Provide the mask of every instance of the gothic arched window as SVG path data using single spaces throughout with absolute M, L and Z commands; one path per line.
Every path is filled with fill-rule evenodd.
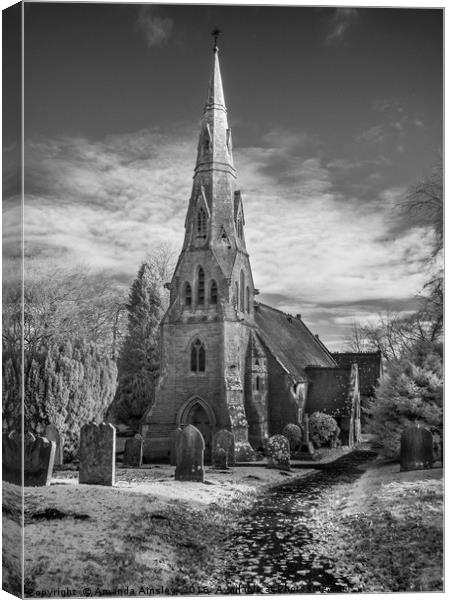
M 187 282 L 186 282 L 184 290 L 184 303 L 187 307 L 192 305 L 192 290 L 191 285 Z
M 218 289 L 217 284 L 215 280 L 212 280 L 211 284 L 210 293 L 210 304 L 215 305 L 217 304 L 218 300 Z
M 250 311 L 250 291 L 248 285 L 246 288 L 246 312 L 249 313 Z
M 240 300 L 239 305 L 240 311 L 244 312 L 244 304 L 245 284 L 245 279 L 244 272 L 245 271 L 241 270 L 240 277 Z
M 260 377 L 258 376 L 256 376 L 255 386 L 257 391 L 261 390 L 260 389 Z
M 204 305 L 205 301 L 205 276 L 202 268 L 201 266 L 198 270 L 197 294 L 197 301 L 198 305 Z
M 205 350 L 203 345 L 201 341 L 197 338 L 192 345 L 191 350 L 191 372 L 205 372 L 205 367 L 206 359 Z
M 206 211 L 203 206 L 198 209 L 197 215 L 197 224 L 196 222 L 197 237 L 202 238 L 206 238 L 207 232 L 207 215 Z
M 235 302 L 236 310 L 240 309 L 239 308 L 239 285 L 237 281 L 235 283 Z

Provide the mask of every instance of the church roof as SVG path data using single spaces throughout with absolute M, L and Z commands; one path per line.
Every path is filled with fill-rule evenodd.
M 352 363 L 357 363 L 359 372 L 360 390 L 361 394 L 365 396 L 373 395 L 374 391 L 382 372 L 381 352 L 368 352 L 354 353 L 350 352 L 344 353 L 332 353 L 332 355 L 338 366 L 346 368 L 350 367 Z
M 309 365 L 328 367 L 335 367 L 336 363 L 330 353 L 318 338 L 314 336 L 299 317 L 294 317 L 262 303 L 255 303 L 255 320 L 260 338 L 271 353 L 291 376 L 298 381 L 306 379 L 305 368 Z

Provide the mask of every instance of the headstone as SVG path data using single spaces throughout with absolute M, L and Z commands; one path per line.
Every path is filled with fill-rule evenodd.
M 266 449 L 267 465 L 266 463 L 267 468 L 277 468 L 290 470 L 290 448 L 288 439 L 282 435 L 275 435 L 267 440 Z
M 123 457 L 122 464 L 123 467 L 141 467 L 142 463 L 143 455 L 143 440 L 141 435 L 137 434 L 133 437 L 126 440 Z
M 433 460 L 433 437 L 431 432 L 419 424 L 408 427 L 404 430 L 401 436 L 400 447 L 400 471 L 408 471 L 413 470 L 428 469 L 432 468 Z
M 213 449 L 212 456 L 212 466 L 218 469 L 228 469 L 228 456 L 227 452 L 224 448 L 218 447 Z
M 13 431 L 8 434 L 3 434 L 2 447 L 3 445 L 3 480 L 18 485 L 22 485 L 22 447 L 24 452 L 23 459 L 23 486 L 43 486 L 50 485 L 53 469 L 56 446 L 55 442 L 47 440 L 46 438 L 28 433 L 25 437 L 22 444 L 22 436 L 17 432 Z
M 192 425 L 189 425 L 183 429 L 180 435 L 176 453 L 177 457 L 177 463 L 175 473 L 175 480 L 182 481 L 204 481 L 204 455 L 205 443 L 203 437 L 198 429 Z
M 45 437 L 50 441 L 54 441 L 56 445 L 55 458 L 54 465 L 58 466 L 63 464 L 63 453 L 64 439 L 57 428 L 52 422 L 46 426 L 45 433 Z
M 229 466 L 233 466 L 235 463 L 235 441 L 233 433 L 227 430 L 223 429 L 216 433 L 213 437 L 213 450 L 212 448 L 213 455 L 219 448 L 224 449 L 227 455 L 227 462 Z
M 116 429 L 112 424 L 108 423 L 95 424 L 95 423 L 84 424 L 80 431 L 79 468 L 79 484 L 95 484 L 109 486 L 115 485 L 115 455 Z
M 169 436 L 170 456 L 170 465 L 176 466 L 177 462 L 176 455 L 177 457 L 177 446 L 179 442 L 179 437 L 182 432 L 182 428 L 178 428 L 171 432 Z

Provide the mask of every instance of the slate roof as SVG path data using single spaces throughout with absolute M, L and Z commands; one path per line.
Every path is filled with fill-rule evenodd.
M 330 367 L 335 367 L 336 364 L 331 354 L 320 340 L 314 336 L 299 317 L 294 317 L 262 303 L 255 303 L 255 319 L 258 329 L 258 334 L 264 344 L 272 354 L 292 376 L 296 381 L 305 380 L 306 375 L 304 370 L 306 366 L 311 365 Z
M 358 363 L 360 390 L 361 395 L 368 396 L 374 395 L 373 394 L 382 370 L 381 356 L 381 352 L 365 352 L 363 353 L 333 353 L 332 355 L 339 367 L 348 368 L 354 363 Z
M 341 368 L 307 367 L 306 372 L 309 380 L 307 401 L 305 410 L 309 413 L 317 411 L 325 412 L 329 414 L 333 414 L 337 411 L 347 414 L 346 402 L 350 384 L 350 378 L 351 372 L 350 368 Z

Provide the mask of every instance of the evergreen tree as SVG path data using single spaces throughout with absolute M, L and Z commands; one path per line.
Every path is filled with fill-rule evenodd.
M 116 391 L 117 368 L 115 363 L 102 348 L 91 342 L 80 340 L 73 343 L 60 344 L 51 343 L 25 355 L 24 368 L 24 419 L 25 431 L 42 434 L 48 423 L 54 423 L 65 438 L 64 451 L 66 460 L 74 458 L 78 451 L 79 432 L 82 425 L 91 421 L 102 421 Z M 20 429 L 21 411 L 21 403 L 16 396 L 15 373 L 8 360 L 3 370 L 3 424 L 6 429 Z
M 431 430 L 437 443 L 442 436 L 443 418 L 443 380 L 442 349 L 439 344 L 426 344 L 422 342 L 417 344 L 413 351 L 405 355 L 400 361 L 390 361 L 387 365 L 385 373 L 376 392 L 376 397 L 370 404 L 368 411 L 370 418 L 368 426 L 368 431 L 374 435 L 375 441 L 380 447 L 383 455 L 394 458 L 399 457 L 401 432 L 408 426 L 419 423 Z
M 121 349 L 118 364 L 119 379 L 115 400 L 110 412 L 114 419 L 129 425 L 137 430 L 141 418 L 145 410 L 153 403 L 156 381 L 159 373 L 160 345 L 159 325 L 162 317 L 163 310 L 162 283 L 159 273 L 152 262 L 144 262 L 141 266 L 131 288 L 127 309 L 128 313 L 128 332 Z

